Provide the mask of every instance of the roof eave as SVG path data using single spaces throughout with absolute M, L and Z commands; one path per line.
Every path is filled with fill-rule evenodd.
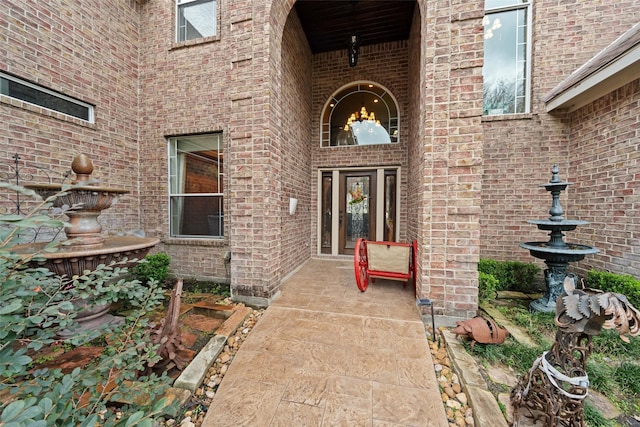
M 623 86 L 628 83 L 640 78 L 640 25 L 636 25 L 630 30 L 577 70 L 547 94 L 543 99 L 546 104 L 546 112 L 571 112 Z

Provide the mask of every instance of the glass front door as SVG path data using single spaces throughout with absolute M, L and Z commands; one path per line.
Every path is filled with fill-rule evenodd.
M 397 169 L 347 171 L 343 170 L 323 171 L 320 177 L 320 185 L 319 252 L 324 254 L 343 255 L 353 255 L 356 243 L 359 238 L 380 241 L 396 241 L 398 230 L 396 218 L 398 205 Z
M 348 255 L 353 254 L 356 242 L 358 238 L 373 240 L 375 236 L 376 213 L 375 204 L 376 177 L 375 172 L 352 172 L 350 173 L 341 173 L 340 186 L 340 201 L 339 224 L 340 228 L 339 253 Z

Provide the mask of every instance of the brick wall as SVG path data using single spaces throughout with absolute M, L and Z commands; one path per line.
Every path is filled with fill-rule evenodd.
M 281 245 L 280 249 L 281 269 L 284 276 L 299 266 L 315 252 L 315 246 L 310 245 L 314 234 L 311 218 L 316 216 L 311 209 L 313 193 L 317 182 L 311 171 L 311 154 L 313 145 L 311 120 L 312 114 L 312 56 L 300 23 L 294 11 L 289 16 L 285 27 L 282 45 L 282 66 L 278 76 L 282 88 L 277 91 L 278 103 L 280 107 L 280 118 L 278 143 L 281 147 L 281 156 L 279 204 L 282 221 L 280 232 Z M 299 199 L 295 215 L 289 215 L 289 198 Z
M 308 117 L 310 102 L 310 54 L 295 14 L 287 21 L 293 1 L 271 3 L 247 1 L 220 2 L 219 36 L 205 42 L 174 43 L 174 1 L 147 2 L 141 21 L 142 46 L 141 53 L 141 90 L 142 96 L 141 151 L 145 161 L 141 166 L 142 185 L 151 190 L 143 198 L 142 208 L 147 224 L 164 238 L 161 248 L 173 256 L 172 271 L 175 275 L 207 274 L 220 278 L 230 273 L 234 296 L 267 300 L 277 294 L 281 279 L 310 256 L 309 127 L 300 117 Z M 166 140 L 168 136 L 211 132 L 222 130 L 225 136 L 226 196 L 225 239 L 221 241 L 173 239 L 168 236 L 167 191 L 166 167 L 167 163 Z M 291 217 L 288 212 L 289 196 L 300 199 L 298 213 Z M 223 260 L 226 251 L 231 251 L 232 259 L 229 272 Z
M 230 266 L 225 264 L 224 254 L 231 249 L 229 243 L 235 232 L 238 245 L 249 247 L 247 243 L 253 240 L 251 233 L 245 230 L 251 226 L 244 213 L 252 202 L 252 150 L 251 125 L 255 119 L 251 85 L 253 80 L 252 35 L 253 23 L 251 5 L 249 1 L 237 1 L 219 8 L 219 36 L 204 40 L 194 40 L 182 43 L 174 42 L 175 2 L 170 0 L 146 2 L 141 15 L 140 86 L 141 102 L 140 119 L 140 150 L 143 161 L 140 165 L 141 186 L 147 190 L 141 196 L 141 210 L 146 226 L 163 240 L 158 249 L 167 252 L 172 258 L 171 273 L 177 276 L 227 280 L 231 276 Z M 167 137 L 181 135 L 209 133 L 223 131 L 225 170 L 225 197 L 237 194 L 238 205 L 233 207 L 226 203 L 225 240 L 195 239 L 178 239 L 169 237 L 167 157 Z M 241 269 L 235 276 L 243 280 L 242 267 L 249 264 L 242 250 L 233 253 L 233 264 Z
M 483 119 L 484 139 L 484 171 L 482 192 L 481 241 L 481 257 L 542 263 L 529 255 L 528 251 L 518 248 L 520 242 L 548 240 L 547 233 L 539 230 L 527 220 L 548 218 L 551 199 L 549 193 L 539 186 L 549 181 L 553 164 L 559 164 L 561 178 L 576 183 L 583 174 L 584 154 L 594 150 L 594 140 L 587 144 L 590 148 L 581 148 L 584 131 L 573 130 L 577 119 L 558 114 L 547 114 L 541 98 L 578 68 L 638 21 L 640 12 L 635 1 L 610 2 L 605 0 L 582 2 L 579 7 L 560 0 L 536 0 L 534 4 L 531 114 L 502 119 L 489 117 Z M 579 196 L 582 201 L 578 206 L 573 198 L 585 185 L 569 187 L 560 200 L 568 219 L 587 219 L 594 216 L 593 208 L 584 203 L 590 197 L 586 193 Z M 579 227 L 575 232 L 567 232 L 566 240 L 598 246 L 596 236 Z M 612 152 L 611 148 L 600 139 L 598 150 L 605 150 L 599 159 L 602 163 Z M 604 258 L 588 256 L 583 263 L 599 258 L 598 265 L 604 265 Z M 628 156 L 623 171 L 637 161 Z M 591 123 L 598 124 L 596 120 L 585 120 L 584 126 Z
M 93 178 L 102 180 L 105 185 L 124 188 L 130 191 L 99 218 L 105 232 L 111 232 L 141 228 L 138 201 L 137 93 L 138 75 L 138 6 L 134 0 L 107 2 L 96 0 L 59 2 L 15 0 L 0 2 L 0 70 L 91 104 L 95 105 L 95 123 L 92 124 L 41 108 L 0 96 L 0 120 L 3 124 L 3 131 L 0 135 L 0 164 L 13 163 L 12 156 L 17 153 L 23 161 L 30 165 L 49 166 L 57 171 L 68 170 L 74 156 L 80 153 L 88 154 L 94 162 Z M 32 179 L 41 183 L 42 175 Z
M 573 232 L 567 233 L 567 241 L 595 246 L 600 250 L 599 254 L 586 257 L 584 261 L 577 264 L 576 269 L 581 275 L 591 268 L 627 274 L 640 278 L 640 217 L 638 213 L 640 196 L 640 124 L 638 120 L 640 113 L 640 80 L 637 80 L 584 107 L 571 114 L 571 125 L 570 144 L 571 155 L 570 178 L 575 183 L 570 189 L 570 199 L 565 209 L 569 218 L 589 221 L 590 225 L 580 226 Z
M 230 279 L 236 296 L 269 299 L 277 294 L 281 280 L 316 250 L 317 170 L 322 167 L 401 165 L 401 240 L 418 240 L 420 250 L 418 288 L 421 295 L 434 299 L 440 314 L 469 318 L 476 310 L 478 256 L 533 261 L 518 243 L 547 237 L 525 221 L 547 217 L 551 198 L 539 185 L 549 180 L 551 165 L 559 163 L 562 178 L 577 182 L 561 199 L 568 216 L 593 222 L 569 235 L 568 240 L 597 245 L 603 252 L 580 264 L 637 273 L 638 224 L 636 218 L 638 81 L 568 116 L 546 114 L 541 97 L 640 18 L 637 2 L 594 0 L 576 6 L 560 0 L 536 0 L 534 10 L 532 113 L 508 118 L 481 118 L 482 77 L 482 0 L 418 0 L 410 40 L 362 47 L 357 68 L 349 68 L 344 50 L 311 56 L 294 11 L 290 14 L 295 0 L 220 2 L 219 37 L 182 43 L 174 42 L 175 3 L 171 0 L 150 1 L 141 6 L 134 0 L 70 2 L 65 5 L 19 1 L 0 3 L 1 69 L 97 106 L 94 125 L 0 98 L 0 120 L 7 124 L 0 161 L 10 161 L 15 151 L 26 161 L 66 168 L 75 154 L 83 151 L 93 157 L 96 179 L 132 191 L 100 219 L 108 231 L 141 228 L 163 240 L 158 249 L 170 253 L 174 275 Z M 168 234 L 167 137 L 219 131 L 224 133 L 226 217 L 225 240 L 171 239 Z M 385 146 L 320 148 L 318 129 L 321 109 L 328 97 L 344 84 L 368 79 L 387 87 L 399 102 L 401 118 L 401 143 Z M 298 212 L 291 217 L 288 212 L 289 197 L 299 198 Z M 233 254 L 230 267 L 222 259 L 228 250 Z

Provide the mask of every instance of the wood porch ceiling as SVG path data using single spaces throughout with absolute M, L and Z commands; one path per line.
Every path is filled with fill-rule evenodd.
M 416 3 L 415 0 L 305 0 L 298 0 L 295 4 L 295 8 L 307 38 L 311 51 L 315 54 L 323 52 L 347 49 L 349 37 L 354 34 L 359 36 L 361 46 L 408 39 Z

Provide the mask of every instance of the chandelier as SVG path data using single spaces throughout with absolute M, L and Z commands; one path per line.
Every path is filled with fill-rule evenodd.
M 366 121 L 374 123 L 380 126 L 380 121 L 375 119 L 375 112 L 367 112 L 366 106 L 362 106 L 361 110 L 353 113 L 351 115 L 348 119 L 344 127 L 344 131 L 349 131 L 352 126 L 355 122 L 361 122 Z

